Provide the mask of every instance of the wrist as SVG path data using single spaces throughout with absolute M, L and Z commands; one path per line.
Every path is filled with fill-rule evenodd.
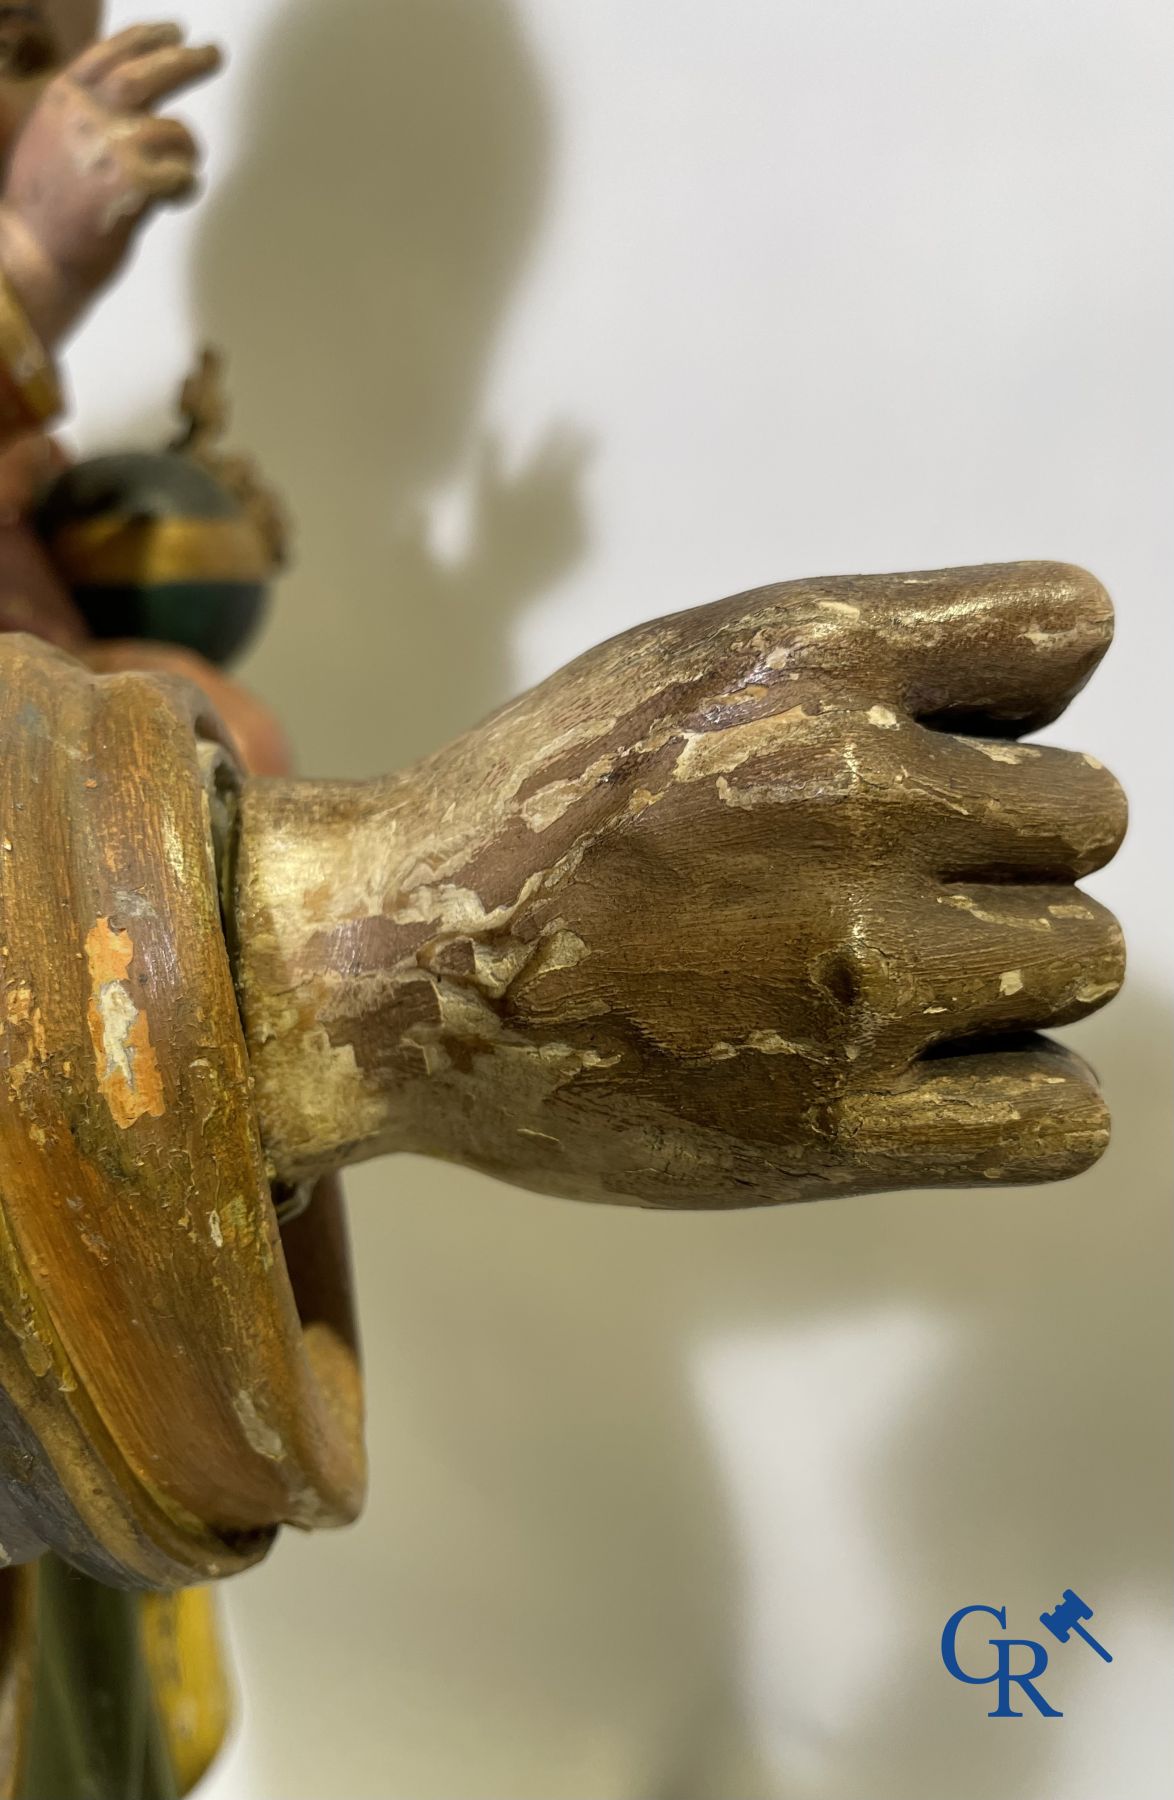
M 403 1078 L 426 1054 L 409 1042 L 423 996 L 406 939 L 428 935 L 423 924 L 402 932 L 383 907 L 420 859 L 409 846 L 415 834 L 402 778 L 331 782 L 247 778 L 240 789 L 228 906 L 230 948 L 254 1083 L 254 1103 L 271 1171 L 290 1185 L 391 1150 L 415 1147 Z
M 83 306 L 72 284 L 66 282 L 60 269 L 46 252 L 17 209 L 8 201 L 0 203 L 0 278 L 11 292 L 48 357 L 60 343 L 75 322 Z
M 43 427 L 61 411 L 61 391 L 49 344 L 37 308 L 30 309 L 20 279 L 13 279 L 10 260 L 4 253 L 4 246 L 12 244 L 12 235 L 0 223 L 0 437 L 5 438 Z M 6 210 L 0 207 L 0 219 Z

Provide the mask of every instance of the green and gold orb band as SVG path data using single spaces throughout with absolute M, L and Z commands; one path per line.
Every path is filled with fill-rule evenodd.
M 207 469 L 178 454 L 130 454 L 100 457 L 67 470 L 52 486 L 38 509 L 37 527 L 50 559 L 97 637 L 145 638 L 182 645 L 220 664 L 228 661 L 243 647 L 261 614 L 273 565 L 271 551 L 249 513 Z

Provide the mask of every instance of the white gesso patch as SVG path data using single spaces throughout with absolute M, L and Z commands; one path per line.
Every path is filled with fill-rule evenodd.
M 118 1075 L 132 1090 L 134 1085 L 133 1050 L 126 1040 L 139 1014 L 129 990 L 120 980 L 107 980 L 97 991 L 97 1006 L 102 1028 L 102 1049 L 106 1064 L 101 1078 L 108 1081 Z
M 809 1325 L 709 1338 L 693 1357 L 694 1384 L 728 1495 L 743 1573 L 738 1646 L 743 1700 L 761 1747 L 788 1793 L 815 1794 L 842 1768 L 846 1742 L 888 1690 L 895 1659 L 921 1654 L 889 1545 L 874 1471 L 910 1409 L 923 1403 L 926 1385 L 947 1378 L 953 1347 L 946 1322 L 929 1314 L 894 1308 Z

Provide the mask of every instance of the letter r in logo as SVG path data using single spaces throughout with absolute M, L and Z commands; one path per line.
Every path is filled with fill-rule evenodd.
M 1048 1666 L 1048 1654 L 1044 1646 L 1034 1640 L 998 1638 L 989 1640 L 996 1649 L 998 1660 L 997 1676 L 999 1699 L 997 1709 L 987 1714 L 989 1718 L 1023 1717 L 1010 1706 L 1010 1685 L 1017 1683 L 1040 1713 L 1046 1717 L 1061 1717 L 1062 1713 L 1049 1705 L 1034 1685 L 1034 1678 L 1042 1674 Z M 1011 1669 L 1011 1650 L 1016 1647 L 1022 1647 L 1034 1652 L 1032 1666 L 1024 1672 L 1013 1673 Z

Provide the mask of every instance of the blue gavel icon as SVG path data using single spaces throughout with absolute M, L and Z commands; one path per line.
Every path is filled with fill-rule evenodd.
M 1111 1655 L 1083 1626 L 1079 1621 L 1093 1617 L 1093 1609 L 1068 1587 L 1064 1591 L 1061 1603 L 1050 1612 L 1040 1614 L 1040 1621 L 1050 1633 L 1062 1643 L 1067 1643 L 1073 1630 L 1108 1663 L 1113 1660 Z

